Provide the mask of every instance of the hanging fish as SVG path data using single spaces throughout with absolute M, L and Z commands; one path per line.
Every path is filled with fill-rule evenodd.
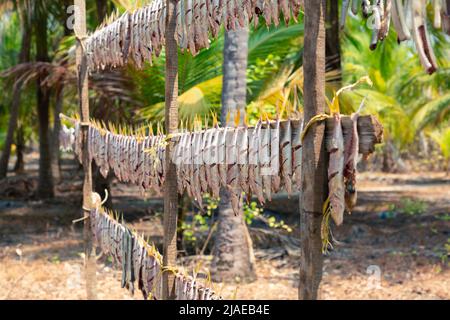
M 239 180 L 239 184 L 241 189 L 247 194 L 249 193 L 249 183 L 248 179 L 249 171 L 249 146 L 248 127 L 246 126 L 240 129 L 240 133 L 238 135 L 238 143 L 237 141 L 238 149 L 238 156 Z
M 224 128 L 220 130 L 219 142 L 218 149 L 218 164 L 219 174 L 221 186 L 226 187 L 227 185 L 227 171 L 228 167 L 226 161 L 226 141 L 228 132 L 228 128 L 224 126 Z
M 292 152 L 293 177 L 294 184 L 297 191 L 300 191 L 302 186 L 302 144 L 301 137 L 303 129 L 303 120 L 298 121 L 291 121 L 291 130 L 292 136 L 291 140 Z
M 281 169 L 282 183 L 287 193 L 289 199 L 292 192 L 292 152 L 291 137 L 292 139 L 291 132 L 291 121 L 287 120 L 280 124 L 281 136 L 280 144 L 281 152 L 280 151 L 281 159 Z
M 260 143 L 259 148 L 259 155 L 261 166 L 261 171 L 264 193 L 265 191 L 265 198 L 271 201 L 272 185 L 272 174 L 270 166 L 271 152 L 270 148 L 271 140 L 270 123 L 268 118 L 266 124 L 265 122 L 264 130 L 261 130 L 261 135 L 259 139 Z
M 237 127 L 229 130 L 230 134 L 227 143 L 226 160 L 228 168 L 227 175 L 227 187 L 229 192 L 232 208 L 236 216 L 240 213 L 241 205 L 241 191 L 239 185 L 239 167 L 237 162 L 238 148 L 237 144 L 239 131 Z
M 203 193 L 207 193 L 208 191 L 207 174 L 207 166 L 204 160 L 206 156 L 206 152 L 208 136 L 208 130 L 205 130 L 199 133 L 200 137 L 199 158 L 199 167 L 200 165 L 199 171 L 200 169 L 199 174 L 201 189 Z
M 279 4 L 281 11 L 283 14 L 284 21 L 286 26 L 289 24 L 290 16 L 291 16 L 289 6 L 289 0 L 279 0 Z
M 344 160 L 344 168 L 343 172 L 345 184 L 345 198 L 346 210 L 350 213 L 356 204 L 357 193 L 356 192 L 356 181 L 357 163 L 359 151 L 359 138 L 357 126 L 359 114 L 354 112 L 351 116 L 352 126 L 351 138 L 350 138 L 345 147 Z
M 350 4 L 350 0 L 343 0 L 342 3 L 340 19 L 340 27 L 342 30 L 345 26 L 346 19 L 348 12 Z
M 426 24 L 424 20 L 425 12 L 425 6 L 422 0 L 418 1 L 412 1 L 412 7 L 411 5 L 412 15 L 412 31 L 413 39 L 415 43 L 418 54 L 422 65 L 429 74 L 433 74 L 437 69 L 436 57 L 435 56 L 430 42 Z
M 449 36 L 450 34 L 450 1 L 448 0 L 442 0 L 441 18 L 442 30 L 448 34 Z
M 389 32 L 390 27 L 391 15 L 392 4 L 392 0 L 386 0 L 386 5 L 385 3 L 384 10 L 383 19 L 381 22 L 380 34 L 379 35 L 379 40 L 384 40 L 387 36 Z
M 399 43 L 403 41 L 408 40 L 412 37 L 411 36 L 409 29 L 407 25 L 404 13 L 405 11 L 402 0 L 393 0 L 392 9 L 392 21 L 394 25 L 394 27 L 397 33 L 397 37 Z
M 278 116 L 277 119 L 274 123 L 270 124 L 271 137 L 270 144 L 270 160 L 271 180 L 272 193 L 276 193 L 280 190 L 281 186 L 280 163 L 280 120 Z
M 371 40 L 370 47 L 371 50 L 375 50 L 377 46 L 379 38 L 380 30 L 381 30 L 382 14 L 382 10 L 380 6 L 381 1 L 377 0 L 377 5 L 373 6 L 373 24 L 372 28 L 373 28 L 372 32 L 372 36 Z
M 341 124 L 341 117 L 339 113 L 334 113 L 333 115 L 334 123 L 333 132 L 329 150 L 328 184 L 329 190 L 329 200 L 331 211 L 331 216 L 338 227 L 343 221 L 343 215 L 345 207 L 345 192 L 343 171 L 344 169 L 344 142 Z
M 263 191 L 263 187 L 262 178 L 260 172 L 259 141 L 262 123 L 261 118 L 256 125 L 252 132 L 249 153 L 249 184 L 251 192 L 256 195 L 261 205 L 263 205 L 265 202 Z
M 364 18 L 368 18 L 370 13 L 370 6 L 371 8 L 370 0 L 362 0 L 362 11 Z
M 219 165 L 220 167 L 219 160 L 219 140 L 221 135 L 221 131 L 216 127 L 214 131 L 211 133 L 210 142 L 209 154 L 210 164 L 210 179 L 208 182 L 212 192 L 214 198 L 218 198 L 220 193 L 220 178 Z

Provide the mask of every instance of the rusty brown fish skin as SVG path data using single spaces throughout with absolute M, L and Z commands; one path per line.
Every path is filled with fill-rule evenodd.
M 336 224 L 338 226 L 342 224 L 345 207 L 345 191 L 343 171 L 344 171 L 344 142 L 341 124 L 341 117 L 339 113 L 333 114 L 334 124 L 333 132 L 329 150 L 328 184 L 329 190 L 329 198 L 331 210 L 331 216 Z

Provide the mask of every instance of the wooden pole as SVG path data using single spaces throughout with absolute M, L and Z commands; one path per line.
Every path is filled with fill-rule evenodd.
M 166 32 L 165 36 L 166 42 L 166 71 L 165 94 L 165 125 L 167 134 L 177 133 L 178 117 L 178 107 L 177 103 L 178 93 L 178 51 L 176 39 L 176 10 L 177 0 L 166 0 L 167 15 L 166 16 Z M 166 166 L 166 175 L 164 189 L 164 215 L 163 219 L 164 231 L 163 258 L 163 263 L 165 267 L 172 267 L 176 265 L 177 249 L 177 225 L 178 201 L 176 169 L 175 165 L 171 160 L 170 154 L 173 147 L 173 141 L 167 145 L 165 162 Z M 175 299 L 174 286 L 174 277 L 172 272 L 168 271 L 163 273 L 162 296 L 163 300 L 171 300 Z
M 85 0 L 74 0 L 75 10 L 75 23 L 74 28 L 77 39 L 76 52 L 76 61 L 78 85 L 78 89 L 81 123 L 89 123 L 89 106 L 88 83 L 87 63 L 86 56 L 83 49 L 86 35 L 86 11 Z M 97 300 L 96 287 L 96 263 L 95 252 L 92 239 L 92 235 L 90 231 L 89 219 L 84 219 L 84 242 L 85 264 L 85 275 L 87 300 Z M 88 141 L 87 136 L 88 130 L 88 126 L 82 124 L 82 161 L 84 173 L 83 192 L 83 217 L 89 217 L 89 208 L 91 207 L 92 177 L 91 163 L 89 159 L 88 151 Z
M 302 190 L 300 198 L 300 262 L 299 299 L 306 300 L 317 299 L 318 290 L 322 275 L 323 258 L 321 251 L 321 238 L 320 231 L 322 216 L 322 207 L 327 195 L 327 160 L 324 136 L 325 132 L 325 123 L 321 122 L 312 126 L 308 131 L 304 139 L 302 157 Z M 326 0 L 305 0 L 305 8 L 304 70 L 304 119 L 306 124 L 313 116 L 324 112 L 325 100 L 325 6 Z

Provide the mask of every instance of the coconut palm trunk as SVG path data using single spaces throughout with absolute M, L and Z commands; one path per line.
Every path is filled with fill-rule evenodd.
M 51 159 L 50 136 L 49 123 L 50 89 L 43 86 L 41 82 L 47 76 L 44 74 L 39 74 L 37 81 L 37 102 L 39 133 L 39 152 L 40 156 L 39 161 L 39 177 L 37 193 L 40 198 L 50 198 L 54 196 L 52 171 L 51 168 Z M 49 62 L 48 52 L 47 25 L 47 19 L 48 15 L 45 10 L 37 10 L 35 22 L 36 56 L 36 61 Z
M 0 179 L 7 177 L 8 164 L 10 158 L 11 146 L 13 142 L 19 116 L 20 101 L 21 97 L 22 83 L 19 79 L 15 84 L 13 89 L 12 98 L 8 128 L 3 151 L 0 160 Z M 30 62 L 30 53 L 32 32 L 31 31 L 32 26 L 28 17 L 24 11 L 20 13 L 21 20 L 22 38 L 21 43 L 21 47 L 18 58 L 18 63 Z
M 233 212 L 227 190 L 222 189 L 220 195 L 218 222 L 218 231 L 215 238 L 215 242 L 211 272 L 212 277 L 214 281 L 237 280 L 246 282 L 254 281 L 256 277 L 255 272 L 252 242 L 242 213 L 236 216 Z M 228 31 L 225 36 L 224 49 L 222 101 L 221 122 L 224 125 L 230 125 L 226 122 L 227 114 L 229 119 L 234 119 L 237 111 L 240 110 L 243 116 L 246 104 L 246 78 L 248 43 L 248 29 L 245 29 L 233 31 Z

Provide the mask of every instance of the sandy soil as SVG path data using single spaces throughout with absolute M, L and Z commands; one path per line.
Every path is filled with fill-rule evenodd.
M 345 217 L 344 225 L 334 230 L 335 237 L 339 242 L 331 253 L 325 257 L 320 295 L 321 299 L 450 299 L 450 275 L 449 260 L 450 230 L 450 180 L 442 173 L 394 175 L 376 173 L 360 174 L 358 206 L 353 214 Z M 71 221 L 80 216 L 80 203 L 79 184 L 72 182 L 58 185 L 58 198 L 48 203 L 24 199 L 0 199 L 0 299 L 85 299 L 81 224 L 73 225 Z M 216 283 L 213 287 L 227 299 L 297 299 L 298 257 L 296 248 L 280 246 L 268 249 L 255 240 L 258 280 L 250 284 Z M 161 244 L 162 235 L 161 216 L 161 201 L 157 199 L 142 200 L 135 188 L 122 185 L 113 186 L 115 208 L 124 211 L 127 222 L 150 237 L 157 245 Z M 132 296 L 125 290 L 120 288 L 120 272 L 112 267 L 107 258 L 99 254 L 97 274 L 98 282 L 98 295 L 100 299 L 143 299 L 138 293 Z M 179 262 L 189 268 L 200 263 L 207 268 L 212 256 L 189 256 L 180 258 Z M 294 236 L 298 229 L 296 214 L 287 214 L 281 217 L 294 228 Z M 79 176 L 75 173 L 70 173 L 73 181 Z M 257 230 L 251 229 L 251 235 L 255 236 Z

